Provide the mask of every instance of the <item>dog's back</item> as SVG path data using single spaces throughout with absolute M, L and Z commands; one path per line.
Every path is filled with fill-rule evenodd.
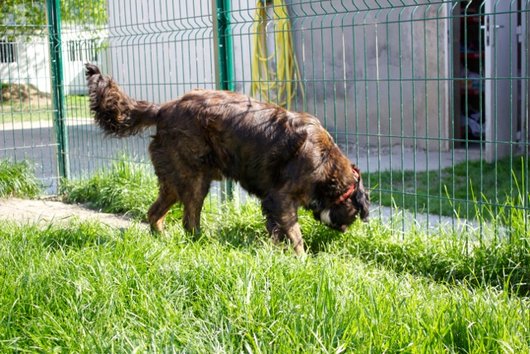
M 316 118 L 308 114 L 291 112 L 272 104 L 257 101 L 245 95 L 227 91 L 195 90 L 176 100 L 161 106 L 155 139 L 160 141 L 167 148 L 171 148 L 182 157 L 197 167 L 203 163 L 205 168 L 216 168 L 225 176 L 239 181 L 246 190 L 262 198 L 266 192 L 289 179 L 300 179 L 302 175 L 310 173 L 318 167 L 314 161 L 321 161 L 321 155 L 329 153 L 328 150 L 337 149 L 332 139 Z M 294 164 L 292 169 L 287 168 L 288 164 Z M 349 161 L 345 159 L 344 163 L 349 167 Z M 318 139 L 317 145 L 312 143 Z

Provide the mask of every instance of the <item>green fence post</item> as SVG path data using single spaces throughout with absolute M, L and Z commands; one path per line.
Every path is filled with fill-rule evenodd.
M 61 23 L 60 0 L 46 0 L 49 35 L 50 56 L 51 68 L 51 77 L 52 85 L 51 89 L 54 113 L 53 119 L 53 123 L 55 130 L 57 145 L 57 154 L 59 175 L 64 178 L 69 178 L 68 142 L 66 122 L 65 119 L 65 105 L 63 71 L 62 51 L 61 40 Z
M 234 90 L 233 57 L 233 52 L 231 32 L 230 21 L 230 0 L 216 0 L 216 26 L 217 30 L 216 37 L 217 38 L 216 42 L 218 54 L 219 76 L 218 85 L 221 90 Z
M 214 25 L 216 29 L 214 32 L 214 40 L 216 48 L 217 62 L 218 69 L 216 70 L 217 82 L 217 89 L 226 90 L 234 91 L 233 52 L 230 22 L 230 0 L 215 0 L 214 21 Z M 227 180 L 225 184 L 222 186 L 223 192 L 222 196 L 230 201 L 233 197 L 234 184 L 232 180 Z

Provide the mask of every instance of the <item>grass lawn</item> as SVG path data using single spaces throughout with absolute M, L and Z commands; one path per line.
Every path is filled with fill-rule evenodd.
M 53 107 L 50 99 L 45 100 L 39 100 L 39 102 L 14 102 L 10 101 L 0 103 L 0 125 L 8 123 L 48 121 L 51 122 L 53 118 Z M 71 119 L 90 117 L 88 101 L 88 96 L 68 95 L 65 98 L 66 117 Z
M 505 352 L 528 353 L 530 349 L 530 241 L 523 228 L 514 223 L 510 239 L 497 240 L 484 234 L 483 241 L 470 247 L 466 235 L 442 231 L 437 235 L 427 235 L 419 229 L 397 234 L 377 220 L 367 223 L 356 223 L 344 234 L 337 233 L 318 223 L 306 212 L 301 212 L 300 221 L 310 255 L 303 259 L 296 258 L 291 249 L 270 245 L 258 204 L 251 202 L 242 207 L 209 201 L 203 214 L 201 238 L 195 238 L 185 233 L 180 225 L 180 209 L 176 207 L 168 217 L 168 231 L 158 237 L 137 227 L 122 230 L 95 223 L 74 223 L 65 226 L 53 225 L 44 228 L 2 222 L 0 234 L 0 351 L 65 352 L 231 352 L 274 353 L 352 352 L 465 353 Z M 125 213 L 143 220 L 147 208 L 156 196 L 156 181 L 145 165 L 132 165 L 122 161 L 88 179 L 63 183 L 65 200 L 89 203 L 103 210 Z
M 528 207 L 528 160 L 524 158 L 506 158 L 493 163 L 487 163 L 479 161 L 466 162 L 438 171 L 417 172 L 409 171 L 389 171 L 366 174 L 365 179 L 373 186 L 377 188 L 371 195 L 372 200 L 387 206 L 394 206 L 419 212 L 450 216 L 457 216 L 465 218 L 477 218 L 491 220 L 497 215 L 504 205 L 523 207 L 526 194 L 526 207 Z
M 330 241 L 329 247 L 303 260 L 268 244 L 254 213 L 244 211 L 224 218 L 222 229 L 211 220 L 205 228 L 209 231 L 199 240 L 191 240 L 178 225 L 173 225 L 165 235 L 156 237 L 137 228 L 114 230 L 102 225 L 87 223 L 41 229 L 4 223 L 0 231 L 0 284 L 0 347 L 2 351 L 85 352 L 269 352 L 273 353 L 308 352 L 505 352 L 528 352 L 530 348 L 530 299 L 487 286 L 470 287 L 462 284 L 439 282 L 424 276 L 401 272 L 335 248 L 334 242 L 348 243 L 364 237 L 365 227 L 357 226 L 341 240 Z

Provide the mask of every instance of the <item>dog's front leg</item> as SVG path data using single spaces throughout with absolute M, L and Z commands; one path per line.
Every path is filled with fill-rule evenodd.
M 297 221 L 295 223 L 288 227 L 287 228 L 286 233 L 292 244 L 295 252 L 298 256 L 304 255 L 305 253 L 303 242 L 303 240 L 300 227 Z
M 262 210 L 267 220 L 266 227 L 272 239 L 275 243 L 283 240 L 286 236 L 290 240 L 297 255 L 301 255 L 305 254 L 302 236 L 299 224 L 298 223 L 297 207 L 294 203 L 278 196 L 270 195 L 262 201 Z

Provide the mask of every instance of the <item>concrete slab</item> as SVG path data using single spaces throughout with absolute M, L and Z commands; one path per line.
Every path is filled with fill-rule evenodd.
M 374 149 L 367 149 L 358 153 L 354 152 L 349 154 L 350 160 L 358 165 L 363 172 L 387 171 L 392 170 L 403 171 L 436 171 L 467 161 L 475 161 L 483 158 L 483 153 L 479 148 L 461 149 L 456 149 L 452 151 L 436 151 L 416 150 L 409 148 L 392 147 L 394 148 Z

